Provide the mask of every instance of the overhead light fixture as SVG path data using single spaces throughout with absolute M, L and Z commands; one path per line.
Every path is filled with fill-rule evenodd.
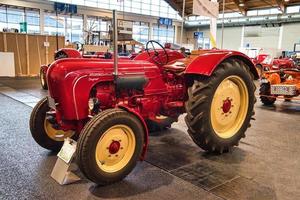
M 289 2 L 289 0 L 284 0 L 285 2 Z
M 241 7 L 244 7 L 246 5 L 243 3 L 239 3 L 240 8 Z

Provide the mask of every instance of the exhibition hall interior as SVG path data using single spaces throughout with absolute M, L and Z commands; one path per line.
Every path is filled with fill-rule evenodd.
M 7 200 L 37 199 L 46 200 L 58 199 L 169 200 L 300 200 L 300 0 L 0 0 L 0 199 Z

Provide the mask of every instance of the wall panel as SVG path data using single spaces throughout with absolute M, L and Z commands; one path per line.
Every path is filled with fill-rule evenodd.
M 34 76 L 39 74 L 40 66 L 42 64 L 48 64 L 54 61 L 54 53 L 57 49 L 56 40 L 57 42 L 56 36 L 32 35 L 21 34 L 13 33 L 0 33 L 0 51 L 3 52 L 5 42 L 7 45 L 7 52 L 11 52 L 14 53 L 15 68 L 16 76 Z M 58 40 L 58 48 L 63 48 L 65 44 L 65 38 L 59 35 Z M 50 46 L 45 48 L 44 42 L 48 41 Z

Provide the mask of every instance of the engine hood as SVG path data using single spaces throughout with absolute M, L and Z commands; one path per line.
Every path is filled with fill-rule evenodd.
M 47 72 L 47 79 L 50 96 L 55 99 L 59 109 L 63 112 L 66 110 L 74 110 L 71 112 L 76 112 L 82 108 L 76 105 L 76 101 L 87 101 L 92 87 L 101 81 L 114 81 L 113 70 L 113 60 L 98 59 L 72 58 L 68 58 L 59 60 L 58 60 L 51 64 Z M 147 61 L 119 60 L 118 67 L 119 76 L 144 76 L 149 79 L 155 79 L 160 72 L 160 69 L 154 64 Z M 78 119 L 82 117 L 80 114 L 68 112 L 69 113 L 63 113 L 65 118 L 69 118 L 76 114 Z

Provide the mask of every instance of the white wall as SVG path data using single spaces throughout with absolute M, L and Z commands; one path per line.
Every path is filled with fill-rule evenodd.
M 0 69 L 0 78 L 1 76 L 5 76 L 14 77 L 15 75 L 15 68 L 14 57 L 14 53 L 10 52 L 0 52 L 0 58 L 1 62 Z
M 297 23 L 293 24 L 284 24 L 283 27 L 283 32 L 282 45 L 282 49 L 290 51 L 292 51 L 294 47 L 294 43 L 300 43 L 300 23 Z
M 270 51 L 270 53 L 274 54 L 274 52 L 281 53 L 281 51 L 288 50 L 290 51 L 293 50 L 294 43 L 300 42 L 300 23 L 290 23 L 286 24 L 282 24 L 282 27 L 270 27 L 254 26 L 250 26 L 244 27 L 244 36 L 242 39 L 243 33 L 243 27 L 224 27 L 224 40 L 223 47 L 224 49 L 239 50 L 240 47 L 244 47 L 248 44 L 253 47 L 263 48 L 265 52 Z M 209 37 L 209 28 L 207 27 L 205 28 L 201 27 L 199 28 L 188 29 L 186 32 L 185 40 L 192 43 L 194 42 L 193 35 L 194 31 L 200 31 L 204 32 L 204 37 Z M 218 27 L 217 34 L 217 47 L 220 48 L 221 46 L 221 28 Z
M 241 41 L 242 27 L 225 27 L 224 32 L 223 48 L 225 49 L 238 50 L 241 44 Z M 208 28 L 197 28 L 199 29 L 195 29 L 186 31 L 186 35 L 185 40 L 187 43 L 191 43 L 194 44 L 195 42 L 195 40 L 193 34 L 196 30 L 197 31 L 203 32 L 205 38 L 209 38 L 209 35 L 210 33 Z M 220 48 L 221 46 L 221 39 L 222 37 L 221 30 L 219 27 L 217 30 L 217 47 Z
M 241 39 L 242 31 L 242 27 L 228 27 L 224 28 L 224 34 L 223 45 L 223 49 L 238 50 L 241 45 Z M 222 34 L 222 32 L 220 28 L 217 31 L 217 45 L 220 49 L 221 48 Z
M 246 46 L 246 44 L 249 44 L 251 48 L 252 47 L 273 48 L 277 49 L 278 47 L 279 37 L 280 27 L 271 27 L 251 26 L 247 26 L 246 28 L 245 26 L 244 38 L 244 42 L 243 46 Z

